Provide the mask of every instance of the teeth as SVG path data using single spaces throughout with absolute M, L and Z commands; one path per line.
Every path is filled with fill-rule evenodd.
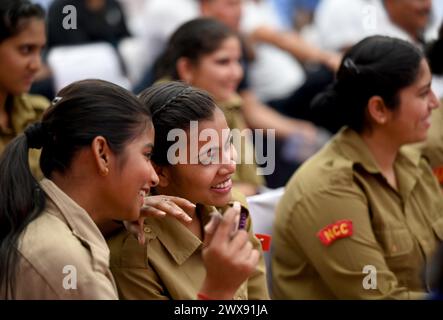
M 146 191 L 142 190 L 140 190 L 139 194 L 143 197 L 147 196 L 146 195 Z
M 215 186 L 212 188 L 219 189 L 223 189 L 229 186 L 230 184 L 230 179 L 226 180 L 226 181 Z

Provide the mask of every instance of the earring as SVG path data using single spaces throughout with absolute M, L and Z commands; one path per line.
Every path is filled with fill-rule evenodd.
M 101 176 L 107 176 L 109 173 L 109 168 L 107 167 L 103 169 L 100 173 Z

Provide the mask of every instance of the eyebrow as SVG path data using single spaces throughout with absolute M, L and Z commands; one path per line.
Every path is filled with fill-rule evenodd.
M 149 144 L 145 144 L 144 147 L 145 148 L 154 148 L 154 144 L 152 143 L 147 143 Z
M 213 145 L 208 148 L 206 148 L 206 149 L 199 152 L 199 155 L 204 155 L 208 150 L 212 149 L 219 150 L 220 148 L 220 146 L 217 146 Z M 229 143 L 230 139 L 232 136 L 232 132 L 231 130 L 224 145 L 226 147 Z
M 432 84 L 432 81 L 430 81 L 430 82 L 423 86 L 419 88 L 419 91 L 423 91 L 422 90 L 431 88 Z

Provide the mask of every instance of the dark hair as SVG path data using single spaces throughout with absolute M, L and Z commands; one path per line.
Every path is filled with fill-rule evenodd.
M 21 32 L 26 25 L 28 19 L 33 18 L 44 19 L 45 15 L 44 9 L 38 4 L 34 4 L 27 0 L 1 0 L 0 5 L 0 42 Z
M 443 75 L 443 22 L 440 27 L 438 39 L 432 42 L 431 43 L 427 48 L 426 53 L 430 66 L 432 73 L 436 75 Z
M 9 288 L 13 289 L 18 258 L 16 249 L 20 235 L 29 223 L 38 217 L 45 206 L 44 194 L 35 178 L 31 174 L 28 161 L 28 148 L 42 149 L 40 161 L 40 166 L 45 176 L 50 178 L 53 172 L 64 173 L 69 167 L 76 153 L 81 149 L 91 144 L 94 138 L 98 136 L 105 137 L 110 148 L 115 154 L 122 154 L 126 144 L 140 134 L 150 123 L 150 113 L 132 93 L 114 84 L 99 80 L 85 80 L 71 84 L 60 91 L 52 106 L 44 113 L 42 121 L 34 124 L 27 128 L 24 133 L 16 137 L 6 148 L 0 158 L 0 291 L 6 288 L 5 295 L 8 296 Z
M 336 131 L 345 124 L 360 133 L 368 125 L 366 115 L 367 103 L 370 98 L 377 95 L 381 97 L 389 109 L 394 110 L 399 106 L 399 91 L 413 83 L 417 77 L 419 71 L 420 63 L 424 57 L 423 53 L 417 48 L 411 44 L 402 40 L 384 36 L 372 36 L 361 41 L 352 47 L 344 56 L 336 76 L 335 82 L 324 92 L 316 96 L 311 106 L 318 113 L 324 113 L 324 118 L 331 123 L 326 126 Z
M 153 124 L 155 129 L 155 147 L 152 158 L 153 162 L 159 165 L 168 165 L 167 154 L 169 147 L 176 142 L 167 140 L 168 133 L 173 129 L 177 128 L 185 130 L 189 129 L 190 121 L 208 120 L 213 118 L 214 111 L 217 106 L 214 101 L 208 93 L 204 91 L 190 86 L 182 82 L 174 81 L 157 84 L 144 90 L 139 97 L 145 108 L 151 112 Z
M 178 59 L 182 57 L 187 58 L 193 63 L 198 63 L 199 58 L 203 55 L 209 54 L 217 50 L 225 39 L 231 36 L 237 36 L 237 34 L 224 24 L 214 19 L 208 18 L 198 18 L 182 24 L 173 34 L 170 38 L 166 47 L 162 55 L 157 60 L 154 67 L 155 79 L 168 78 L 172 80 L 180 80 L 176 67 Z

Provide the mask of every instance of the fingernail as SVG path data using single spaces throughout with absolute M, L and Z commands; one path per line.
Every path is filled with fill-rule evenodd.
M 240 211 L 241 210 L 241 206 L 239 202 L 237 201 L 236 200 L 233 204 L 233 208 L 237 211 Z
M 204 228 L 204 231 L 207 233 L 211 233 L 212 229 L 212 225 L 214 224 L 214 218 L 211 218 L 211 219 L 206 225 Z

